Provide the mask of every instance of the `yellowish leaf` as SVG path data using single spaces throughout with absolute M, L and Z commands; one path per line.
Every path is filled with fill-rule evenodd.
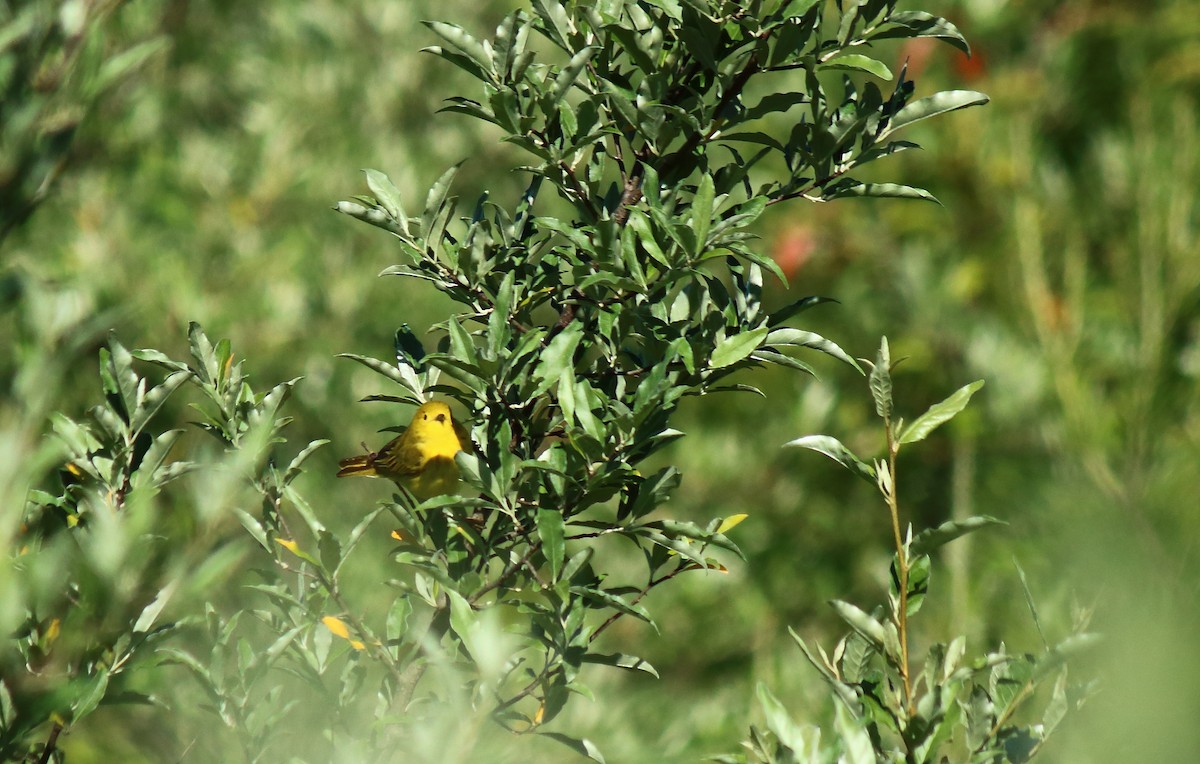
M 743 513 L 731 515 L 723 519 L 717 530 L 718 533 L 723 534 L 730 530 L 738 525 L 749 516 L 746 514 Z
M 327 616 L 322 618 L 322 622 L 334 635 L 344 639 L 350 640 L 350 633 L 348 627 L 339 619 L 333 616 Z

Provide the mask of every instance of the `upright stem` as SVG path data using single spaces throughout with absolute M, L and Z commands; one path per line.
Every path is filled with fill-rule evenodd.
M 905 705 L 911 716 L 912 710 L 912 689 L 909 671 L 909 653 L 907 633 L 907 618 L 909 562 L 901 530 L 897 492 L 896 461 L 899 445 L 895 440 L 891 420 L 885 421 L 888 446 L 888 468 L 890 479 L 890 490 L 885 494 L 891 517 L 897 556 L 898 589 L 898 606 L 894 618 L 898 630 L 901 650 L 900 663 L 900 671 L 903 683 Z

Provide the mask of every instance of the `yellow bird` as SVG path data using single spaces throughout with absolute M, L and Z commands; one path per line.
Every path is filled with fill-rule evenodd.
M 440 401 L 430 401 L 419 407 L 407 429 L 377 451 L 340 460 L 337 477 L 356 476 L 385 477 L 405 487 L 420 501 L 453 492 L 460 478 L 454 456 L 460 451 L 471 448 L 470 440 L 465 431 L 454 419 L 448 404 Z

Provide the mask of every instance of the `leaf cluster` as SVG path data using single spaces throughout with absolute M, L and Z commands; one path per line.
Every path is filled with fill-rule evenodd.
M 399 393 L 371 399 L 416 403 L 438 393 L 458 400 L 468 410 L 475 453 L 458 458 L 464 480 L 479 497 L 396 504 L 402 542 L 395 559 L 417 570 L 413 585 L 430 612 L 431 635 L 457 634 L 463 657 L 479 662 L 469 638 L 481 613 L 497 607 L 514 611 L 523 643 L 498 681 L 485 682 L 500 721 L 516 730 L 536 728 L 555 717 L 570 692 L 585 692 L 577 673 L 584 662 L 643 668 L 638 658 L 600 654 L 594 640 L 618 617 L 652 620 L 640 602 L 648 591 L 689 569 L 722 569 L 708 549 L 738 550 L 722 533 L 734 519 L 697 523 L 649 519 L 680 482 L 674 466 L 644 475 L 639 465 L 680 434 L 669 423 L 682 397 L 756 388 L 727 381 L 735 372 L 768 364 L 812 372 L 791 350 L 813 348 L 860 368 L 836 343 L 785 323 L 824 299 L 812 296 L 770 312 L 763 305 L 764 274 L 783 275 L 754 245 L 752 227 L 770 205 L 793 199 L 824 201 L 851 195 L 933 198 L 918 188 L 860 183 L 849 174 L 867 163 L 915 145 L 895 138 L 896 131 L 923 118 L 987 101 L 978 93 L 951 92 L 916 100 L 902 71 L 888 93 L 847 73 L 892 79 L 887 66 L 856 51 L 891 38 L 933 36 L 966 47 L 953 25 L 926 14 L 897 11 L 895 2 L 777 2 L 738 4 L 715 1 L 581 3 L 540 0 L 505 17 L 491 39 L 479 39 L 460 26 L 436 21 L 428 25 L 444 44 L 426 49 L 478 79 L 482 95 L 450 97 L 446 110 L 489 122 L 529 156 L 527 190 L 511 209 L 482 195 L 468 215 L 457 217 L 453 167 L 432 185 L 418 213 L 383 172 L 367 171 L 368 195 L 341 202 L 336 209 L 392 233 L 406 260 L 383 272 L 430 283 L 461 307 L 436 328 L 437 345 L 427 349 L 406 326 L 397 336 L 395 362 L 350 356 L 399 385 Z M 630 541 L 646 563 L 638 583 L 613 585 L 602 538 Z M 790 133 L 774 134 L 766 125 L 791 119 Z M 763 86 L 774 90 L 760 99 L 750 94 Z
M 133 669 L 149 665 L 181 623 L 163 618 L 164 611 L 183 589 L 200 594 L 239 562 L 240 552 L 225 545 L 229 534 L 210 533 L 228 503 L 238 502 L 238 492 L 219 490 L 231 481 L 253 483 L 274 472 L 265 454 L 288 420 L 277 413 L 295 381 L 255 394 L 225 340 L 214 346 L 197 324 L 190 328 L 191 364 L 175 361 L 156 350 L 128 350 L 113 336 L 99 354 L 103 403 L 94 406 L 82 422 L 58 413 L 52 417 L 53 434 L 62 449 L 56 489 L 30 490 L 5 581 L 9 605 L 23 612 L 23 622 L 0 652 L 0 755 L 10 758 L 36 748 L 33 738 L 49 722 L 56 731 L 78 722 L 104 703 L 160 703 L 129 683 Z M 183 429 L 163 427 L 170 401 L 186 386 L 202 392 L 204 419 L 196 424 L 216 436 L 225 455 L 218 459 L 178 459 Z M 200 472 L 208 489 L 203 501 L 185 501 L 181 477 Z M 160 367 L 167 375 L 156 382 L 138 367 Z M 40 747 L 49 757 L 54 743 Z
M 99 99 L 165 48 L 165 38 L 158 36 L 137 42 L 122 50 L 113 50 L 104 30 L 119 2 L 49 2 L 0 3 L 0 145 L 5 146 L 0 158 L 0 242 L 42 202 L 68 162 L 78 128 Z
M 1027 602 L 1044 646 L 1043 652 L 1014 654 L 1003 646 L 975 657 L 968 656 L 965 635 L 931 643 L 920 671 L 912 672 L 910 619 L 920 612 L 929 592 L 933 552 L 958 538 L 1002 522 L 986 515 L 950 521 L 914 534 L 911 525 L 901 534 L 896 484 L 897 456 L 902 445 L 918 442 L 961 411 L 982 382 L 965 386 L 906 426 L 901 418 L 893 420 L 892 373 L 894 365 L 885 337 L 874 362 L 863 361 L 870 368 L 869 386 L 876 413 L 883 421 L 889 456 L 869 465 L 834 438 L 811 435 L 786 444 L 824 453 L 877 487 L 891 515 L 896 544 L 886 605 L 870 612 L 840 599 L 829 603 L 849 630 L 830 653 L 790 631 L 806 658 L 827 683 L 837 703 L 834 745 L 821 745 L 821 729 L 796 723 L 765 685 L 758 686 L 759 699 L 766 716 L 767 730 L 752 728 L 743 755 L 721 757 L 723 761 L 784 762 L 920 762 L 963 761 L 992 764 L 1027 762 L 1037 753 L 1068 712 L 1081 706 L 1095 685 L 1069 681 L 1067 660 L 1096 640 L 1085 632 L 1091 612 L 1076 612 L 1074 633 L 1052 646 L 1041 631 L 1041 622 L 1023 574 L 1018 567 Z

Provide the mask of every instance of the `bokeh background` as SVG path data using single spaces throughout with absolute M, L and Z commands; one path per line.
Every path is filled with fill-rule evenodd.
M 875 177 L 925 186 L 944 204 L 866 200 L 780 205 L 762 218 L 761 243 L 790 277 L 767 294 L 773 305 L 813 293 L 841 301 L 804 315 L 804 325 L 869 358 L 885 333 L 903 363 L 896 379 L 899 408 L 912 416 L 974 378 L 988 381 L 965 414 L 902 459 L 901 494 L 918 527 L 972 514 L 992 514 L 1010 525 L 956 544 L 937 563 L 921 639 L 967 633 L 972 649 L 1036 650 L 1039 645 L 1013 563 L 1025 570 L 1049 638 L 1065 636 L 1082 610 L 1106 639 L 1074 669 L 1100 680 L 1100 691 L 1045 749 L 1048 761 L 1195 761 L 1200 755 L 1200 374 L 1200 2 L 939 0 L 918 6 L 953 19 L 975 48 L 971 59 L 933 40 L 888 52 L 925 94 L 954 87 L 985 91 L 992 104 L 923 123 L 912 130 L 925 149 L 880 162 Z M 401 417 L 358 398 L 380 391 L 378 377 L 334 355 L 349 352 L 386 357 L 401 322 L 423 331 L 450 307 L 422 282 L 375 277 L 400 258 L 387 235 L 332 212 L 332 203 L 364 190 L 360 169 L 376 167 L 416 200 L 448 165 L 466 159 L 455 186 L 462 197 L 516 198 L 521 158 L 478 122 L 435 112 L 449 95 L 473 94 L 472 83 L 419 48 L 437 42 L 419 21 L 443 18 L 485 35 L 516 3 L 495 1 L 171 0 L 121 4 L 105 24 L 105 43 L 116 49 L 161 36 L 164 48 L 98 103 L 79 126 L 73 158 L 45 203 L 0 245 L 3 422 L 16 422 L 29 407 L 18 382 L 23 361 L 48 346 L 69 374 L 45 395 L 48 407 L 78 416 L 99 396 L 95 357 L 110 327 L 125 345 L 184 355 L 188 320 L 231 340 L 260 388 L 303 375 L 291 408 L 293 439 L 333 439 L 311 462 L 302 489 L 326 520 L 347 525 L 379 497 L 371 485 L 334 483 L 334 461 Z M 648 657 L 661 680 L 594 671 L 595 701 L 576 699 L 556 726 L 594 741 L 612 762 L 690 761 L 735 748 L 756 712 L 753 685 L 765 680 L 798 716 L 818 723 L 830 713 L 823 687 L 786 632 L 788 627 L 830 645 L 838 636 L 827 599 L 880 600 L 890 539 L 885 510 L 869 488 L 818 455 L 779 448 L 804 433 L 832 433 L 866 456 L 882 446 L 863 378 L 817 357 L 818 381 L 773 369 L 753 376 L 768 395 L 691 400 L 678 426 L 688 434 L 668 455 L 686 476 L 669 514 L 698 522 L 741 511 L 750 516 L 733 534 L 749 558 L 723 575 L 696 576 L 649 598 L 660 632 L 630 622 L 610 631 L 612 646 Z M 166 723 L 120 707 L 99 712 L 63 741 L 72 761 L 177 760 L 205 718 L 181 713 Z M 522 737 L 508 751 L 525 761 L 562 761 L 566 749 Z

